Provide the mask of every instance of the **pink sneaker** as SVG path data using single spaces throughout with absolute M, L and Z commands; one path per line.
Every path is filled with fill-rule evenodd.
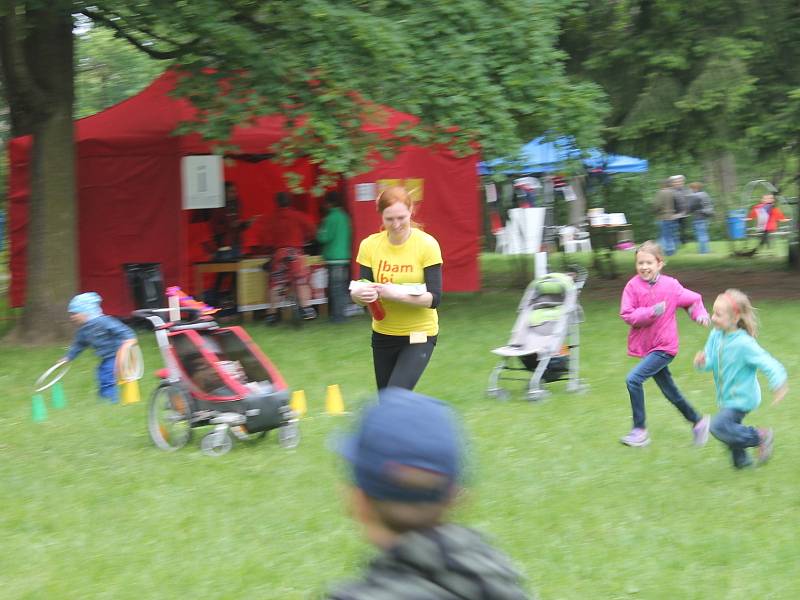
M 642 428 L 633 428 L 630 433 L 620 439 L 620 442 L 625 445 L 635 447 L 642 447 L 646 446 L 650 443 L 650 439 L 647 430 Z
M 700 447 L 705 446 L 709 438 L 710 422 L 710 417 L 706 415 L 694 425 L 692 430 L 693 434 L 693 442 L 695 446 Z
M 761 465 L 767 462 L 771 456 L 773 451 L 774 431 L 770 428 L 768 429 L 759 429 L 759 440 L 757 459 L 758 464 Z

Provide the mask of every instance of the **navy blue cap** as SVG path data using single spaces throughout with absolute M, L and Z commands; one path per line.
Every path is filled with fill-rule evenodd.
M 401 388 L 390 387 L 379 391 L 378 402 L 365 409 L 355 432 L 341 440 L 336 449 L 351 463 L 356 484 L 370 497 L 379 500 L 406 502 L 435 502 L 447 499 L 461 474 L 463 463 L 463 444 L 460 430 L 454 411 L 444 402 Z

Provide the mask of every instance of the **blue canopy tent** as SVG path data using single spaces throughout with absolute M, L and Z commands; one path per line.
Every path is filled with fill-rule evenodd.
M 640 158 L 605 153 L 596 149 L 591 149 L 585 153 L 575 147 L 573 140 L 567 137 L 561 137 L 547 142 L 544 137 L 538 137 L 523 146 L 519 156 L 521 162 L 515 166 L 511 157 L 478 162 L 478 175 L 490 175 L 498 168 L 501 172 L 509 175 L 527 173 L 549 173 L 561 170 L 568 161 L 581 159 L 582 155 L 586 155 L 582 162 L 589 171 L 608 173 L 608 174 L 646 172 L 648 168 L 648 161 Z
M 583 161 L 585 166 L 591 171 L 602 172 L 610 174 L 625 173 L 636 173 L 647 172 L 649 165 L 647 160 L 623 155 L 611 154 L 607 154 L 594 150 L 589 152 L 589 157 Z
M 544 137 L 537 137 L 523 146 L 518 155 L 479 162 L 477 166 L 479 176 L 501 174 L 513 178 L 526 175 L 542 176 L 563 171 L 572 163 L 582 164 L 585 173 L 591 176 L 586 179 L 584 193 L 595 183 L 606 183 L 606 175 L 647 172 L 649 165 L 647 160 L 623 155 L 609 154 L 594 148 L 584 151 L 577 148 L 574 139 L 568 136 L 562 136 L 549 141 Z M 586 202 L 585 193 L 573 194 L 574 201 L 570 201 L 568 223 L 578 225 L 586 220 Z M 552 210 L 548 210 L 545 220 L 545 226 L 554 227 Z M 499 208 L 496 206 L 490 210 L 495 212 L 499 224 Z M 527 197 L 531 192 L 523 190 Z

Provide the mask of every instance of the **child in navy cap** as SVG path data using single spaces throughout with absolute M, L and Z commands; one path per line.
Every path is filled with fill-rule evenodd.
M 363 580 L 343 586 L 328 596 L 333 600 L 427 599 L 514 600 L 527 598 L 518 574 L 507 557 L 489 545 L 478 532 L 446 521 L 458 491 L 464 460 L 463 442 L 454 413 L 445 403 L 405 389 L 390 387 L 379 391 L 378 402 L 365 410 L 357 430 L 338 445 L 337 449 L 350 464 L 353 482 L 349 498 L 352 515 L 363 525 L 366 538 L 383 552 L 369 565 Z
M 134 332 L 128 327 L 116 318 L 103 314 L 101 306 L 101 297 L 96 292 L 86 292 L 75 296 L 68 305 L 68 311 L 73 322 L 80 326 L 70 347 L 63 360 L 72 361 L 87 347 L 92 347 L 101 361 L 97 370 L 97 376 L 100 396 L 113 403 L 118 402 L 118 397 L 114 371 L 117 352 L 124 343 L 130 343 L 136 339 Z

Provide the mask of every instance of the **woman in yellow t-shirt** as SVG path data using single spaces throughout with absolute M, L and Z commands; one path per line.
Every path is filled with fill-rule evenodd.
M 391 386 L 413 389 L 428 364 L 438 336 L 438 318 L 436 307 L 440 304 L 442 285 L 442 257 L 438 243 L 433 237 L 414 226 L 412 215 L 413 203 L 406 189 L 400 186 L 386 188 L 378 197 L 376 203 L 383 222 L 381 231 L 362 240 L 356 260 L 360 268 L 360 279 L 371 283 L 352 287 L 351 298 L 362 306 L 379 300 L 383 308 L 384 318 L 372 320 L 372 343 L 374 370 L 378 389 Z

